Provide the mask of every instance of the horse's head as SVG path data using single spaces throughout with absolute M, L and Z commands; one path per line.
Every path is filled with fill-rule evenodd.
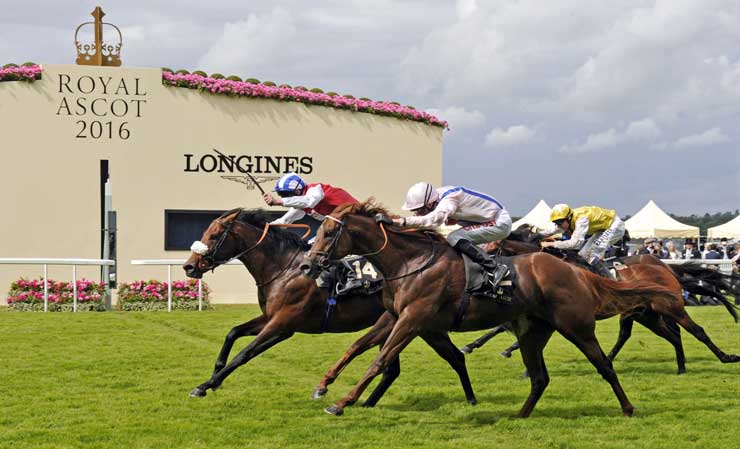
M 232 259 L 240 256 L 255 246 L 248 246 L 252 240 L 257 241 L 267 225 L 267 223 L 261 214 L 258 218 L 256 213 L 238 208 L 226 212 L 211 222 L 199 241 L 195 241 L 191 247 L 192 253 L 183 266 L 187 276 L 193 278 L 201 278 L 206 271 L 213 270 L 220 265 L 226 263 Z M 241 216 L 248 218 L 255 217 L 256 223 L 252 223 L 248 220 L 242 222 Z
M 300 267 L 304 274 L 313 278 L 317 278 L 322 269 L 328 268 L 332 260 L 340 259 L 351 253 L 353 245 L 351 235 L 356 233 L 355 229 L 363 226 L 363 220 L 366 227 L 370 222 L 369 218 L 356 215 L 361 206 L 357 204 L 346 204 L 336 208 L 332 214 L 326 216 L 318 230 L 311 250 L 305 255 Z

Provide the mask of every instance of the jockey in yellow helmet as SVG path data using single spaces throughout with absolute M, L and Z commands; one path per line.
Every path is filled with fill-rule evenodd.
M 624 222 L 618 217 L 615 210 L 604 209 L 594 206 L 588 206 L 572 209 L 566 204 L 558 204 L 553 207 L 550 218 L 553 225 L 540 233 L 547 235 L 552 235 L 561 231 L 567 239 L 554 242 L 541 242 L 542 247 L 552 247 L 568 250 L 579 250 L 579 254 L 601 274 L 607 277 L 613 277 L 603 263 L 604 255 L 609 245 L 621 240 L 625 232 Z

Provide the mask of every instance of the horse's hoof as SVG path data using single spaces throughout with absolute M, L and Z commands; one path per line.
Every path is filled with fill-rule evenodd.
M 686 374 L 686 370 L 684 367 L 683 369 L 679 369 L 677 373 L 677 375 L 682 375 Z
M 206 390 L 199 387 L 197 387 L 191 391 L 189 395 L 191 397 L 205 397 L 207 393 L 206 394 Z
M 512 354 L 510 353 L 512 352 L 504 351 L 500 353 L 501 356 L 505 358 L 511 358 Z
M 476 398 L 473 398 L 468 400 L 469 404 L 474 406 L 478 404 L 478 402 Z
M 312 400 L 316 400 L 321 398 L 326 394 L 328 390 L 324 388 L 316 388 L 311 397 Z
M 632 417 L 634 414 L 634 408 L 630 407 L 632 408 L 624 409 L 623 412 L 624 416 L 627 417 Z
M 733 363 L 740 362 L 740 356 L 738 355 L 733 355 L 728 355 L 724 361 L 722 362 L 727 363 Z
M 469 354 L 473 352 L 473 350 L 472 348 L 468 346 L 465 346 L 461 348 L 460 351 L 465 354 Z
M 340 416 L 343 414 L 343 410 L 335 405 L 334 405 L 327 407 L 323 410 L 327 413 L 336 416 Z

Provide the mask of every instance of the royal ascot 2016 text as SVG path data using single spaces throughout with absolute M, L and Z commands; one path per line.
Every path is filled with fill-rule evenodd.
M 126 140 L 132 135 L 128 125 L 131 118 L 142 118 L 143 106 L 147 100 L 143 98 L 148 94 L 142 89 L 139 77 L 130 79 L 98 76 L 81 76 L 74 79 L 71 75 L 59 74 L 58 81 L 58 92 L 63 95 L 55 115 L 83 117 L 75 122 L 78 126 L 76 138 L 87 138 L 98 139 L 102 138 Z

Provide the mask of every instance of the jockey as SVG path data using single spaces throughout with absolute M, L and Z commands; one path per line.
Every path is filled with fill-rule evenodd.
M 545 241 L 541 242 L 541 247 L 551 247 L 568 250 L 568 249 L 579 250 L 579 254 L 602 275 L 609 278 L 614 278 L 603 263 L 604 255 L 609 245 L 618 242 L 623 238 L 625 231 L 624 222 L 617 216 L 616 211 L 592 206 L 588 206 L 572 209 L 566 204 L 558 204 L 553 207 L 550 218 L 553 223 L 551 227 L 540 232 L 545 235 L 552 235 L 562 231 L 568 240 L 552 242 Z
M 508 273 L 508 267 L 497 262 L 495 258 L 486 253 L 476 245 L 505 239 L 511 232 L 512 221 L 508 212 L 497 200 L 485 194 L 462 187 L 445 186 L 435 189 L 430 183 L 420 182 L 409 188 L 403 209 L 413 212 L 417 216 L 393 219 L 394 224 L 402 227 L 427 228 L 437 227 L 443 224 L 459 224 L 463 227 L 447 235 L 447 242 L 461 253 L 466 255 L 475 262 L 481 265 L 492 273 L 494 288 Z
M 323 221 L 325 216 L 331 214 L 337 206 L 348 203 L 360 203 L 356 199 L 344 190 L 327 184 L 317 183 L 307 184 L 295 173 L 286 173 L 278 181 L 275 188 L 278 198 L 274 197 L 271 193 L 265 193 L 263 198 L 267 205 L 278 205 L 290 208 L 283 216 L 271 222 L 271 224 L 288 224 L 293 223 L 301 219 L 307 214 L 316 220 Z

